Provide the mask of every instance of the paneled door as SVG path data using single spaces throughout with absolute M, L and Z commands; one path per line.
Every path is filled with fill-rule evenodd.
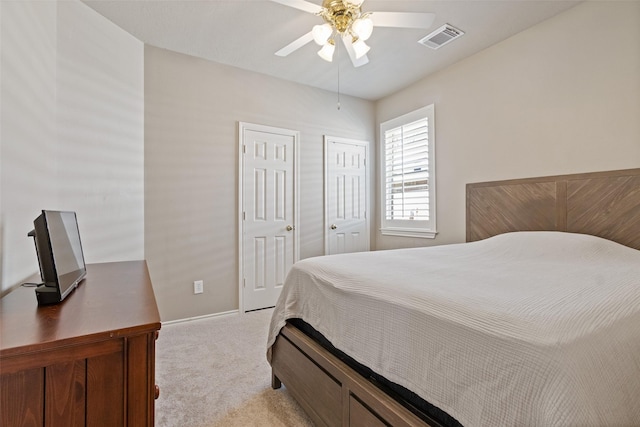
M 367 141 L 361 141 L 325 136 L 325 194 L 326 198 L 325 231 L 325 254 L 334 254 L 365 251 L 369 251 L 369 222 L 367 216 L 367 211 L 369 199 L 367 180 L 367 167 L 366 162 L 368 147 Z
M 274 306 L 276 302 L 289 269 L 297 259 L 296 201 L 296 179 L 295 174 L 298 133 L 290 130 L 240 123 L 241 207 L 241 230 L 240 245 L 241 249 L 240 294 L 242 312 Z

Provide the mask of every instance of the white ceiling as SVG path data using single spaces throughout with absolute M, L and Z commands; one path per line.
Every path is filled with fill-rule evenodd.
M 266 0 L 82 0 L 89 6 L 146 44 L 187 54 L 335 92 L 339 89 L 341 93 L 371 100 L 376 100 L 395 92 L 426 76 L 509 37 L 576 5 L 580 1 L 558 0 L 447 0 L 439 1 L 365 0 L 362 11 L 415 12 L 433 12 L 436 16 L 433 27 L 426 29 L 376 28 L 367 43 L 371 47 L 368 64 L 358 68 L 353 67 L 343 47 L 339 46 L 333 63 L 326 62 L 316 55 L 319 47 L 312 42 L 284 58 L 273 55 L 276 51 L 309 31 L 312 26 L 322 22 L 321 17 Z M 438 50 L 432 50 L 416 42 L 446 22 L 464 31 L 465 35 Z M 321 0 L 311 0 L 312 3 L 321 4 Z

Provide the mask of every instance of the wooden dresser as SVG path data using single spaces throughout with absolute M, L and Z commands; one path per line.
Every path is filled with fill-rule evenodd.
M 40 426 L 55 427 L 96 426 L 105 427 L 109 426 L 150 427 L 154 425 L 154 401 L 160 391 L 155 384 L 155 343 L 161 323 L 145 260 L 87 265 L 87 278 L 59 305 L 38 307 L 34 288 L 18 288 L 0 299 L 0 427 Z

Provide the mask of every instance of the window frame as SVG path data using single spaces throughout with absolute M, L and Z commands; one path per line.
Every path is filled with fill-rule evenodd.
M 424 107 L 387 121 L 380 124 L 379 144 L 380 188 L 380 202 L 379 206 L 380 220 L 380 231 L 382 235 L 421 238 L 435 238 L 437 234 L 436 223 L 436 184 L 435 151 L 435 107 L 433 103 Z M 425 118 L 427 119 L 428 127 L 428 162 L 427 166 L 429 179 L 429 220 L 386 220 L 386 178 L 386 149 L 385 132 L 414 122 Z

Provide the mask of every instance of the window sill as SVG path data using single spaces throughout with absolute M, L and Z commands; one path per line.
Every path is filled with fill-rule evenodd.
M 437 231 L 433 230 L 410 229 L 406 228 L 381 228 L 380 230 L 382 235 L 389 236 L 405 237 L 418 238 L 426 238 L 433 239 L 437 236 Z

